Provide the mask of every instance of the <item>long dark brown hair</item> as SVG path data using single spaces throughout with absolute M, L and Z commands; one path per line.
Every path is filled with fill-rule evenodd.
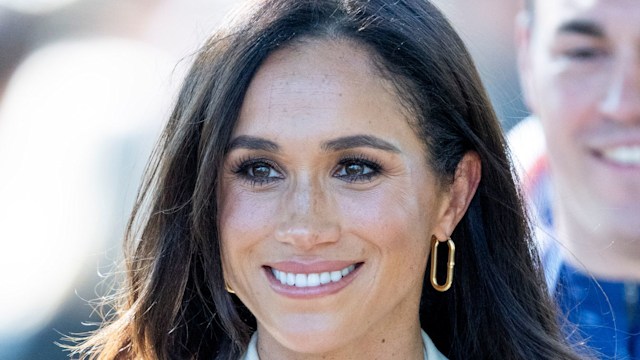
M 482 161 L 482 180 L 465 216 L 452 234 L 456 244 L 456 279 L 449 292 L 436 292 L 427 281 L 423 288 L 420 315 L 421 325 L 444 354 L 452 359 L 577 359 L 565 344 L 558 329 L 553 305 L 547 294 L 522 202 L 514 181 L 501 130 L 466 47 L 440 12 L 426 0 L 268 0 L 260 2 L 216 33 L 200 50 L 181 90 L 177 103 L 153 156 L 129 224 L 125 242 L 126 277 L 111 303 L 113 315 L 97 330 L 74 348 L 77 355 L 90 358 L 199 359 L 236 359 L 245 351 L 251 333 L 257 329 L 254 316 L 233 296 L 226 292 L 222 274 L 216 192 L 226 150 L 248 87 L 260 64 L 274 51 L 301 39 L 346 39 L 368 48 L 379 71 L 391 80 L 415 119 L 414 130 L 427 146 L 427 164 L 445 182 L 452 181 L 458 162 L 467 151 L 477 151 Z

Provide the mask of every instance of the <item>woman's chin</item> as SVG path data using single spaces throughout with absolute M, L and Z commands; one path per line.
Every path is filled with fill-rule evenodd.
M 322 328 L 315 326 L 305 327 L 301 326 L 297 328 L 288 328 L 284 331 L 280 331 L 272 337 L 269 333 L 263 340 L 276 342 L 276 346 L 282 347 L 284 351 L 303 354 L 328 354 L 346 346 L 350 339 L 349 334 L 341 334 L 339 328 L 331 327 Z M 259 332 L 259 336 L 263 336 L 264 331 Z

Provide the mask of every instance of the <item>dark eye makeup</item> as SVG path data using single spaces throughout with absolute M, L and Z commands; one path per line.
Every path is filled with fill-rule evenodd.
M 271 160 L 261 157 L 255 158 L 249 157 L 240 159 L 233 167 L 233 173 L 240 178 L 248 183 L 252 186 L 263 186 L 284 178 L 283 172 L 279 168 L 276 163 Z
M 375 177 L 381 174 L 382 166 L 377 162 L 363 155 L 359 155 L 353 156 L 344 157 L 339 161 L 338 165 L 334 171 L 333 176 L 350 183 L 369 182 Z
M 232 167 L 232 171 L 237 177 L 255 187 L 265 186 L 285 178 L 284 173 L 275 161 L 263 157 L 245 157 L 239 159 Z M 382 170 L 382 166 L 377 162 L 369 158 L 363 154 L 358 155 L 341 157 L 337 164 L 332 171 L 331 176 L 340 180 L 350 183 L 365 183 L 370 181 L 381 174 Z

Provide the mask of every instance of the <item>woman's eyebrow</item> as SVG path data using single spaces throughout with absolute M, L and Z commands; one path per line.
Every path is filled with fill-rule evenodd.
M 227 153 L 235 149 L 241 148 L 251 150 L 260 150 L 273 152 L 277 152 L 281 149 L 279 147 L 276 143 L 262 138 L 244 135 L 242 135 L 233 139 L 229 144 L 226 149 Z
M 322 150 L 327 151 L 339 151 L 359 147 L 368 147 L 397 153 L 401 152 L 398 148 L 392 144 L 380 138 L 370 135 L 352 135 L 338 138 L 324 142 L 321 146 Z M 245 135 L 241 135 L 232 140 L 227 147 L 226 152 L 241 148 L 251 150 L 259 150 L 273 152 L 278 152 L 280 149 L 279 145 L 269 140 L 263 138 Z
M 392 144 L 380 138 L 369 135 L 356 135 L 352 136 L 347 136 L 324 142 L 321 147 L 326 151 L 337 151 L 360 147 L 368 147 L 397 153 L 401 152 L 398 148 Z

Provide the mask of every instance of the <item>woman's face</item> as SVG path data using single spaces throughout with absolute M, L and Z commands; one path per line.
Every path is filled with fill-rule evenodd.
M 327 353 L 361 347 L 371 349 L 407 331 L 419 334 L 419 301 L 432 234 L 442 238 L 449 230 L 442 219 L 448 204 L 448 195 L 437 183 L 435 175 L 427 165 L 424 146 L 408 124 L 408 114 L 390 82 L 380 77 L 369 61 L 370 53 L 348 42 L 314 40 L 273 53 L 260 68 L 248 89 L 225 162 L 220 189 L 220 221 L 224 273 L 228 283 L 257 319 L 260 350 L 306 353 Z

